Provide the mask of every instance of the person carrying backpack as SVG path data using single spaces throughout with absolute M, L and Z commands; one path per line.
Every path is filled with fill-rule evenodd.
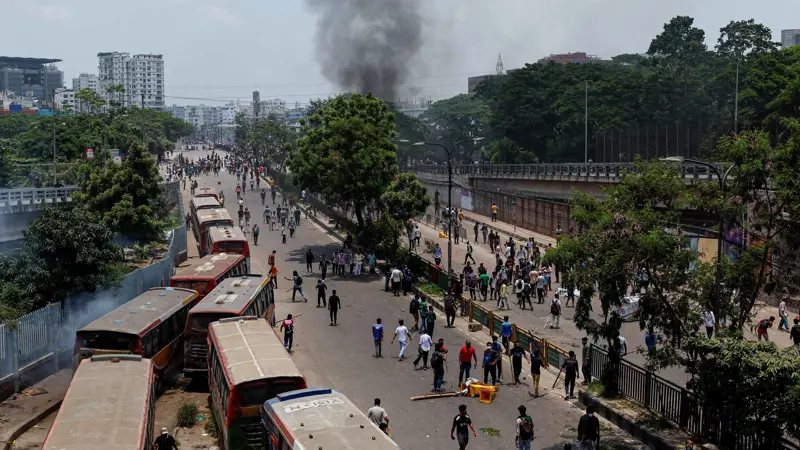
M 429 306 L 429 310 L 427 314 L 425 314 L 425 329 L 428 335 L 433 339 L 433 334 L 435 325 L 436 315 L 433 306 Z
M 414 319 L 414 322 L 412 326 L 410 331 L 415 331 L 419 330 L 419 308 L 420 304 L 419 299 L 419 294 L 416 294 L 414 298 L 410 301 L 409 310 L 410 313 Z
M 550 328 L 553 329 L 553 328 L 557 329 L 559 328 L 561 311 L 561 304 L 557 293 L 551 302 L 550 312 L 550 316 L 549 320 L 551 323 Z
M 254 224 L 252 229 L 254 244 L 256 247 L 258 244 L 258 240 L 260 232 L 260 229 L 257 224 Z
M 516 434 L 515 445 L 520 450 L 531 450 L 531 444 L 534 437 L 534 428 L 531 417 L 526 414 L 526 408 L 523 404 L 518 407 L 519 416 L 516 421 Z
M 293 281 L 292 294 L 292 302 L 294 302 L 296 293 L 299 292 L 304 301 L 307 302 L 307 299 L 303 292 L 302 287 L 303 280 L 301 276 L 296 272 L 298 271 L 293 271 L 293 276 L 290 278 L 286 277 L 286 280 Z

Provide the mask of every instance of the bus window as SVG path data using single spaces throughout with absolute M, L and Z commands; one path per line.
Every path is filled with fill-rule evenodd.
M 132 335 L 128 334 L 109 332 L 84 332 L 79 335 L 78 339 L 81 343 L 81 347 L 86 348 L 123 351 L 133 351 L 136 344 L 136 337 Z
M 278 380 L 267 383 L 246 386 L 241 392 L 241 402 L 243 407 L 254 406 L 260 406 L 266 401 L 283 393 L 292 391 L 297 389 L 297 384 L 296 380 Z
M 190 329 L 195 331 L 206 332 L 210 324 L 211 323 L 227 317 L 234 317 L 230 314 L 225 314 L 213 313 L 207 314 L 193 313 L 191 317 Z

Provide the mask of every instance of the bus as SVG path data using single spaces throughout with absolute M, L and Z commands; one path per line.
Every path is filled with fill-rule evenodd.
M 215 198 L 219 203 L 221 199 L 218 194 L 214 188 L 208 187 L 198 187 L 195 192 L 194 197 L 211 197 Z
M 306 388 L 306 381 L 268 321 L 254 317 L 233 317 L 210 324 L 208 338 L 209 357 L 208 361 L 212 411 L 219 431 L 219 444 L 222 449 L 263 449 L 265 441 L 264 430 L 260 424 L 259 413 L 262 404 L 281 393 Z
M 192 226 L 194 235 L 201 257 L 209 253 L 206 245 L 207 235 L 210 228 L 218 226 L 234 226 L 233 220 L 227 210 L 223 208 L 217 209 L 208 209 L 198 211 L 196 216 L 193 216 L 193 221 L 197 222 Z
M 213 197 L 193 197 L 190 202 L 190 213 L 196 222 L 197 212 L 202 210 L 211 209 L 221 209 L 222 207 L 218 201 Z
M 246 316 L 253 316 L 267 319 L 270 323 L 274 323 L 274 293 L 268 277 L 255 274 L 250 274 L 231 277 L 223 281 L 203 299 L 190 310 L 184 335 L 184 373 L 192 375 L 196 374 L 204 377 L 207 373 L 207 355 L 208 351 L 207 342 L 208 327 L 211 323 L 224 318 Z
M 243 255 L 247 262 L 248 271 L 251 267 L 250 258 L 250 252 L 248 240 L 240 228 L 229 226 L 218 226 L 216 227 L 211 227 L 206 234 L 206 246 L 207 253 L 213 254 L 220 253 L 234 253 Z
M 74 356 L 76 367 L 80 360 L 98 355 L 128 353 L 138 355 L 152 360 L 160 392 L 163 387 L 166 379 L 181 373 L 183 361 L 183 335 L 189 311 L 199 300 L 198 292 L 188 289 L 167 287 L 165 288 L 153 288 L 77 331 L 76 335 Z
M 150 450 L 154 439 L 154 420 L 156 397 L 153 366 L 152 361 L 135 355 L 111 354 L 94 356 L 82 361 L 75 372 L 53 424 L 50 428 L 42 448 L 49 450 L 75 449 L 90 450 L 127 449 Z
M 347 449 L 398 450 L 399 446 L 388 436 L 381 431 L 361 410 L 339 391 L 323 388 L 312 388 L 282 393 L 264 403 L 261 413 L 262 426 L 267 431 L 265 450 L 318 449 Z
M 248 274 L 248 270 L 244 256 L 237 254 L 218 253 L 218 254 L 208 255 L 198 259 L 191 259 L 177 266 L 174 274 L 170 280 L 170 286 L 181 288 L 192 289 L 198 292 L 201 300 L 229 276 Z

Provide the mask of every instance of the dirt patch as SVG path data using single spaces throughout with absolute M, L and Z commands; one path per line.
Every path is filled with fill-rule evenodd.
M 156 403 L 155 426 L 156 434 L 160 433 L 161 427 L 166 427 L 173 435 L 178 442 L 181 449 L 205 449 L 212 450 L 218 448 L 217 439 L 207 434 L 204 430 L 205 423 L 213 420 L 209 405 L 209 394 L 202 392 L 193 392 L 180 389 L 173 389 L 166 392 Z M 177 414 L 179 407 L 183 402 L 192 402 L 198 406 L 198 419 L 195 425 L 189 428 L 176 426 Z

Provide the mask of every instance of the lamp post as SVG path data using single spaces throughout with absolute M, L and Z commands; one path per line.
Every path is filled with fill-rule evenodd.
M 714 298 L 714 304 L 715 326 L 719 325 L 720 316 L 719 312 L 721 296 L 722 262 L 724 237 L 724 218 L 720 214 L 719 225 L 716 272 L 715 275 Z M 724 173 L 720 173 L 719 169 L 715 166 L 706 162 L 685 158 L 681 156 L 674 157 L 660 158 L 660 161 L 675 162 L 683 164 L 688 163 L 705 166 L 715 174 L 719 182 L 720 194 L 724 202 L 724 194 L 726 181 L 733 168 L 738 166 L 733 164 L 727 168 Z
M 589 164 L 588 153 L 588 88 L 589 86 L 588 79 L 583 80 L 585 87 L 585 115 L 584 113 L 585 137 L 584 147 L 585 153 L 585 164 Z M 573 77 L 572 80 L 580 82 L 581 80 Z
M 484 139 L 482 137 L 481 137 L 456 142 L 449 150 L 446 146 L 436 143 L 418 142 L 412 145 L 417 146 L 436 146 L 444 149 L 447 155 L 448 179 L 448 247 L 447 255 L 448 259 L 447 264 L 448 275 L 452 275 L 452 219 L 449 215 L 452 210 L 452 190 L 453 186 L 452 175 L 452 153 L 455 148 L 460 145 L 469 142 L 476 143 Z
M 738 111 L 739 89 L 739 83 L 740 63 L 740 59 L 737 59 L 736 68 L 735 96 L 735 100 L 734 123 L 734 133 L 738 132 Z

